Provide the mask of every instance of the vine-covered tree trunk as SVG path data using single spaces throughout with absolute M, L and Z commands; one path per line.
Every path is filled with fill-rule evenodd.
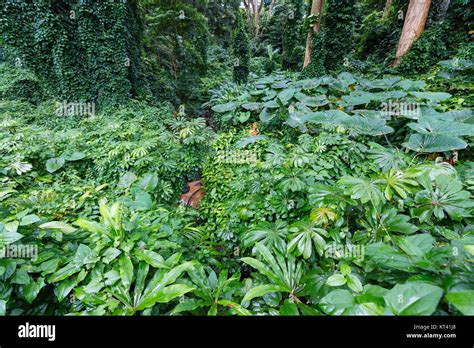
M 76 2 L 64 0 L 56 0 L 51 3 L 45 2 L 7 2 L 3 4 L 0 16 L 0 32 L 5 46 L 17 55 L 16 59 L 42 82 L 49 94 L 61 100 L 94 102 L 98 104 L 117 103 L 137 94 L 146 92 L 146 82 L 143 78 L 140 56 L 140 43 L 143 30 L 138 0 L 131 0 L 126 3 L 118 2 Z
M 307 38 L 305 53 L 304 63 L 303 67 L 305 68 L 310 64 L 312 51 L 313 41 L 313 33 L 319 34 L 320 30 L 321 23 L 321 19 L 323 4 L 323 0 L 313 0 L 311 10 L 311 15 L 316 17 L 316 21 L 313 27 L 308 31 Z
M 431 4 L 431 0 L 410 0 L 406 15 L 404 24 L 398 45 L 397 47 L 396 56 L 392 66 L 395 66 L 399 64 L 402 57 L 409 51 L 415 40 L 419 38 L 423 32 L 424 28 Z
M 236 18 L 238 19 L 237 26 L 233 34 L 232 41 L 232 49 L 235 60 L 234 59 L 233 79 L 238 83 L 243 83 L 247 82 L 249 72 L 250 58 L 250 45 L 249 40 L 246 29 L 242 24 L 243 20 L 240 18 Z

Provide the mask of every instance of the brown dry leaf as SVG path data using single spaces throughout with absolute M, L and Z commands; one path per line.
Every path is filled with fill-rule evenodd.
M 249 134 L 253 136 L 255 136 L 259 135 L 259 131 L 257 127 L 257 122 L 254 122 L 251 129 L 248 130 Z
M 181 200 L 187 205 L 197 208 L 199 205 L 200 200 L 203 198 L 204 194 L 203 190 L 200 188 L 202 187 L 201 180 L 196 180 L 198 181 L 188 182 L 189 191 L 188 192 L 181 195 Z

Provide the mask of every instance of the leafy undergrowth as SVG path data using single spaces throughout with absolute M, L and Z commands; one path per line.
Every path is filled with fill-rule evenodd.
M 337 76 L 302 80 L 296 75 L 276 74 L 255 80 L 246 86 L 224 86 L 213 94 L 209 103 L 219 129 L 214 134 L 201 118 L 189 118 L 172 112 L 168 106 L 152 107 L 136 103 L 85 118 L 62 118 L 54 115 L 54 107 L 46 103 L 35 107 L 23 102 L 7 101 L 0 103 L 1 186 L 0 191 L 0 245 L 7 245 L 10 255 L 0 259 L 0 313 L 45 315 L 133 315 L 419 315 L 474 314 L 474 228 L 472 224 L 474 171 L 470 147 L 474 134 L 472 95 L 465 83 L 473 65 L 443 62 L 439 75 L 417 81 L 393 77 L 373 80 L 344 73 Z M 178 203 L 186 182 L 200 178 L 205 194 L 197 209 Z M 11 256 L 12 245 L 37 247 L 37 257 L 27 259 Z

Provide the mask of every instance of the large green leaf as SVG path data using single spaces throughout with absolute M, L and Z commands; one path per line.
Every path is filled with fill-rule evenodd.
M 144 261 L 152 266 L 156 268 L 160 268 L 169 269 L 169 267 L 162 256 L 155 252 L 150 250 L 137 250 L 136 249 L 135 254 L 139 259 Z
M 282 105 L 287 105 L 289 102 L 294 96 L 297 91 L 297 89 L 293 88 L 289 88 L 285 89 L 278 94 L 278 99 L 284 104 Z
M 157 302 L 165 302 L 169 299 L 180 296 L 185 293 L 194 290 L 194 287 L 182 284 L 177 284 L 183 286 L 171 287 L 166 290 L 162 290 L 169 285 L 175 282 L 177 278 L 181 276 L 182 273 L 195 267 L 196 263 L 194 262 L 186 262 L 179 265 L 170 270 L 161 269 L 156 271 L 153 277 L 149 282 L 139 300 L 136 301 L 136 310 L 142 310 L 153 306 Z
M 80 244 L 76 250 L 73 261 L 74 263 L 82 266 L 88 264 L 93 263 L 98 260 L 97 259 L 97 255 L 89 246 L 84 244 Z
M 467 147 L 467 143 L 460 139 L 452 136 L 439 134 L 412 134 L 407 142 L 403 143 L 403 146 L 408 148 L 414 151 L 424 153 L 429 153 L 450 151 L 458 149 L 463 149 Z
M 280 315 L 285 316 L 298 316 L 299 314 L 298 308 L 297 305 L 289 300 L 285 300 L 284 304 L 283 305 L 280 309 Z
M 436 286 L 419 282 L 409 282 L 404 284 L 398 284 L 387 293 L 384 297 L 387 306 L 394 315 L 431 315 L 435 310 L 443 294 L 443 290 Z
M 253 258 L 247 257 L 242 257 L 241 260 L 251 266 L 255 268 L 261 273 L 265 275 L 270 279 L 275 282 L 279 282 L 282 280 L 277 276 L 279 275 L 274 274 L 270 268 L 259 260 Z
M 411 91 L 410 94 L 418 98 L 423 99 L 427 99 L 431 101 L 440 101 L 448 99 L 451 97 L 451 94 L 443 92 L 415 92 Z
M 352 290 L 355 292 L 362 292 L 363 288 L 362 284 L 360 280 L 357 276 L 353 274 L 349 274 L 348 276 L 347 274 L 347 286 Z
M 443 174 L 438 174 L 435 180 L 436 185 L 434 189 L 431 186 L 431 181 L 426 184 L 426 189 L 418 192 L 415 196 L 416 207 L 412 210 L 418 217 L 423 222 L 430 219 L 433 214 L 437 219 L 441 219 L 445 218 L 446 214 L 453 219 L 458 221 L 465 217 L 471 216 L 471 211 L 474 206 L 474 202 L 471 198 L 471 194 L 467 191 L 463 190 L 463 186 L 461 182 L 457 180 L 453 180 L 450 176 Z
M 23 238 L 22 234 L 16 232 L 16 228 L 12 229 L 8 228 L 8 226 L 1 223 L 0 224 L 0 246 L 3 244 L 10 244 L 15 242 Z
M 60 221 L 51 221 L 40 225 L 39 228 L 44 229 L 59 230 L 64 233 L 68 234 L 72 233 L 77 230 L 76 229 L 70 225 L 64 222 Z
M 85 154 L 81 152 L 76 151 L 66 156 L 65 157 L 66 160 L 69 161 L 76 161 L 84 159 L 86 156 Z
M 141 191 L 139 191 L 135 193 L 134 198 L 136 198 L 132 201 L 126 201 L 131 209 L 144 211 L 145 210 L 149 210 L 151 209 L 153 205 L 153 201 L 151 195 L 147 192 Z
M 268 222 L 260 224 L 254 228 L 244 233 L 241 237 L 244 246 L 247 247 L 253 245 L 258 242 L 262 243 L 269 248 L 279 251 L 281 253 L 285 253 L 285 239 L 288 234 L 287 225 L 278 220 L 275 224 L 266 223 Z
M 385 124 L 385 120 L 377 118 L 367 117 L 359 115 L 351 116 L 339 110 L 327 110 L 306 114 L 303 118 L 303 122 L 329 124 L 341 126 L 349 129 L 358 134 L 374 135 L 381 135 L 391 133 L 395 130 Z
M 347 290 L 338 289 L 331 292 L 322 298 L 319 304 L 320 308 L 328 315 L 340 315 L 354 306 L 355 300 L 351 293 Z
M 138 184 L 138 187 L 142 190 L 146 192 L 148 192 L 154 189 L 155 189 L 158 184 L 159 178 L 158 180 L 158 175 L 155 173 L 146 173 L 142 178 Z
M 347 281 L 344 275 L 342 274 L 334 274 L 327 279 L 326 284 L 326 285 L 334 287 L 342 286 L 342 285 L 346 284 Z
M 122 255 L 119 260 L 120 268 L 120 275 L 123 286 L 127 289 L 129 288 L 133 280 L 134 273 L 134 269 L 133 264 L 129 256 L 127 255 Z
M 235 111 L 239 104 L 238 104 L 234 102 L 230 102 L 228 103 L 216 105 L 213 107 L 212 108 L 213 111 L 219 113 L 223 113 L 231 111 Z
M 63 301 L 73 289 L 77 286 L 77 282 L 76 279 L 70 278 L 59 283 L 57 287 L 57 297 L 59 302 Z
M 421 117 L 418 119 L 418 123 L 409 123 L 408 126 L 414 130 L 422 134 L 442 134 L 456 137 L 457 136 L 474 136 L 474 125 L 467 124 L 458 122 L 451 120 L 440 120 L 428 117 Z
M 301 255 L 307 260 L 313 253 L 313 248 L 321 257 L 325 252 L 326 242 L 323 237 L 328 237 L 327 232 L 323 229 L 317 227 L 316 223 L 307 219 L 292 224 L 290 231 L 293 232 L 290 237 L 290 241 L 288 244 L 287 249 L 288 253 L 295 251 L 297 256 Z
M 408 272 L 415 272 L 416 268 L 412 260 L 407 256 L 403 254 L 394 247 L 380 242 L 379 243 L 369 244 L 365 249 L 365 254 L 369 260 L 373 261 L 380 267 L 389 268 L 393 268 L 401 271 Z
M 467 291 L 453 292 L 450 293 L 445 296 L 449 303 L 455 306 L 462 314 L 471 316 L 474 315 L 474 290 L 465 290 Z
M 278 285 L 270 284 L 266 284 L 268 285 L 260 285 L 253 288 L 248 291 L 245 295 L 242 301 L 242 303 L 247 302 L 257 297 L 261 297 L 265 295 L 265 294 L 277 292 L 287 292 L 286 288 L 282 287 Z
M 345 192 L 346 194 L 350 194 L 352 199 L 359 199 L 362 203 L 366 203 L 370 201 L 374 206 L 378 206 L 380 203 L 385 201 L 384 197 L 380 189 L 372 180 L 364 178 L 358 178 L 349 176 L 345 176 L 340 179 L 338 183 L 346 187 Z
M 95 221 L 91 221 L 81 218 L 80 218 L 74 223 L 82 229 L 89 232 L 106 235 L 107 236 L 111 238 L 112 238 L 112 236 L 109 230 L 103 225 Z
M 416 235 L 410 236 L 398 239 L 398 245 L 407 255 L 421 257 L 425 254 L 432 249 L 435 241 L 434 237 L 428 234 L 418 234 Z
M 52 158 L 46 161 L 46 169 L 49 173 L 53 173 L 55 172 L 64 166 L 65 162 L 65 160 L 63 157 L 60 157 L 56 158 Z
M 191 286 L 184 284 L 173 284 L 158 290 L 150 297 L 146 303 L 146 305 L 142 304 L 138 309 L 139 310 L 150 307 L 156 303 L 165 303 L 169 302 L 174 299 L 194 290 L 195 288 Z
M 26 300 L 29 304 L 31 304 L 37 296 L 42 288 L 46 285 L 43 279 L 44 278 L 40 278 L 36 281 L 30 282 L 29 284 L 24 287 L 23 293 Z
M 33 214 L 29 215 L 27 215 L 22 218 L 20 222 L 20 226 L 25 226 L 33 224 L 37 222 L 41 221 L 41 220 L 37 215 Z
M 398 82 L 396 86 L 401 87 L 403 90 L 408 91 L 421 90 L 425 88 L 426 84 L 426 82 L 421 80 L 416 80 L 414 81 L 409 79 L 405 79 L 399 82 Z
M 372 316 L 383 315 L 384 313 L 384 307 L 371 302 L 366 302 L 368 303 L 359 303 L 355 305 L 347 311 L 345 313 L 346 315 L 359 316 L 365 315 L 366 316 Z
M 295 97 L 302 103 L 305 105 L 309 107 L 318 107 L 323 106 L 329 104 L 329 100 L 327 99 L 326 95 L 321 95 L 316 97 L 312 97 L 308 96 L 303 93 L 296 93 Z
M 349 95 L 342 96 L 342 100 L 346 103 L 347 106 L 354 106 L 366 104 L 370 103 L 372 99 L 372 97 L 371 93 L 363 92 L 353 92 Z
M 65 266 L 57 271 L 52 275 L 48 277 L 48 282 L 55 283 L 70 277 L 72 275 L 78 272 L 82 269 L 82 265 L 80 264 L 74 263 L 70 263 Z
M 241 105 L 245 110 L 254 111 L 261 109 L 262 105 L 262 104 L 257 102 L 253 102 L 251 103 L 246 103 Z
M 369 89 L 388 89 L 394 87 L 401 79 L 401 77 L 384 77 L 386 78 L 370 80 L 365 80 L 365 79 L 360 81 L 361 85 L 364 86 Z
M 244 148 L 248 145 L 253 144 L 260 141 L 265 140 L 268 138 L 264 135 L 258 135 L 256 136 L 252 136 L 243 138 L 236 143 L 236 148 Z
M 121 176 L 118 184 L 116 185 L 119 187 L 124 188 L 128 188 L 135 182 L 137 178 L 135 174 L 133 172 L 127 171 Z

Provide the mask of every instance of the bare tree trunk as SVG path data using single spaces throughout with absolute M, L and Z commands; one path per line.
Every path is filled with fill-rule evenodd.
M 256 7 L 257 10 L 255 14 L 255 35 L 257 38 L 259 34 L 260 24 L 260 17 L 264 2 L 264 0 L 260 0 L 260 5 L 258 5 L 258 0 L 253 0 L 256 2 L 256 6 L 258 6 L 258 8 Z
M 393 0 L 386 0 L 385 6 L 384 8 L 383 17 L 386 17 L 388 14 L 390 10 Z
M 401 59 L 409 50 L 412 46 L 415 40 L 419 38 L 423 32 L 431 4 L 431 0 L 410 0 L 405 19 L 403 28 L 397 48 L 395 59 L 391 66 L 395 66 L 399 64 Z
M 440 9 L 438 17 L 439 21 L 444 21 L 444 20 L 446 17 L 447 13 L 451 0 L 443 0 L 441 4 L 440 5 Z
M 311 10 L 311 15 L 317 16 L 317 20 L 312 29 L 308 30 L 305 54 L 303 69 L 305 68 L 310 64 L 312 51 L 313 41 L 313 33 L 319 34 L 320 30 L 321 23 L 321 19 L 323 4 L 323 0 L 313 0 Z
M 263 8 L 264 0 L 251 0 L 243 0 L 248 22 L 250 27 L 253 27 L 253 31 L 255 36 L 258 36 L 259 32 L 261 12 Z
M 268 11 L 268 18 L 270 18 L 272 13 L 273 8 L 276 1 L 277 0 L 271 0 Z
M 245 9 L 248 22 L 250 23 L 250 10 L 248 2 L 245 0 L 243 0 L 243 2 Z
M 249 0 L 251 4 L 253 17 L 253 23 L 250 24 L 252 24 L 254 28 L 254 33 L 256 30 L 256 20 L 257 22 L 256 16 L 256 12 L 257 10 L 256 5 L 257 7 L 256 2 L 259 0 Z

